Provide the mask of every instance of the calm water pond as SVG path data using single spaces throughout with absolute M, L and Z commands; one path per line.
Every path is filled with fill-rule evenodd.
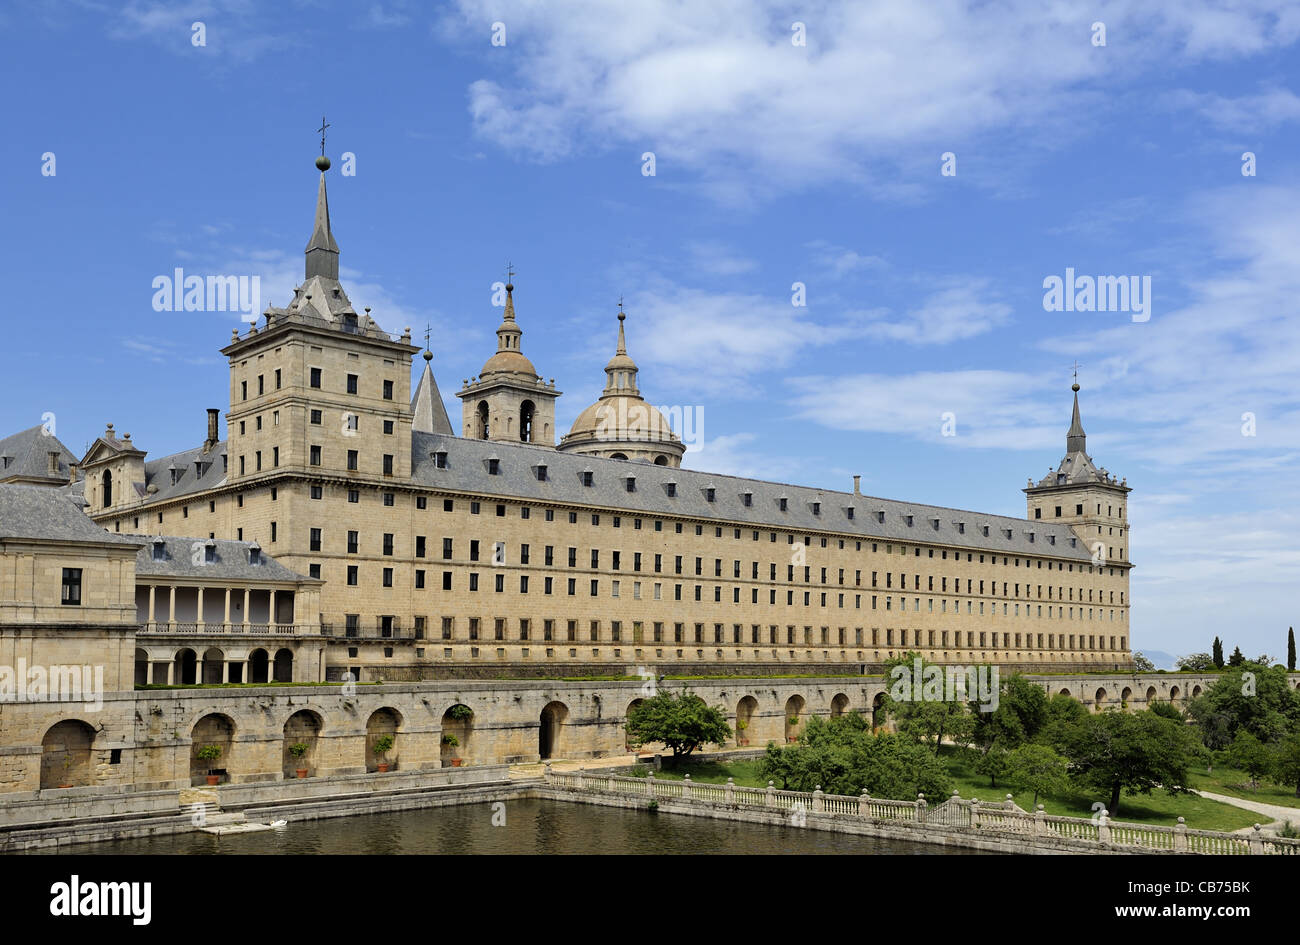
M 829 833 L 788 826 L 773 827 L 533 799 L 505 801 L 505 825 L 494 827 L 491 803 L 294 822 L 279 830 L 221 837 L 197 832 L 153 838 L 126 839 L 66 848 L 63 852 L 85 854 L 727 854 L 949 854 L 973 852 L 943 847 Z

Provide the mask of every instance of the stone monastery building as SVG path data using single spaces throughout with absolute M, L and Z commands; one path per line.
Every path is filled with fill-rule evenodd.
M 621 311 L 603 393 L 562 436 L 555 428 L 556 389 L 525 355 L 510 284 L 495 353 L 461 390 L 461 436 L 452 429 L 427 352 L 412 344 L 409 328 L 394 339 L 353 306 L 339 279 L 339 249 L 331 229 L 323 158 L 313 228 L 306 250 L 304 281 L 283 308 L 267 307 L 264 322 L 228 339 L 229 401 L 222 438 L 218 409 L 209 409 L 202 443 L 155 459 L 110 424 L 79 461 L 38 427 L 0 441 L 0 481 L 64 494 L 102 528 L 75 538 L 100 545 L 101 568 L 50 575 L 65 603 L 102 597 L 90 580 L 129 580 L 117 567 L 134 563 L 135 681 L 163 683 L 339 679 L 347 669 L 363 680 L 624 674 L 633 666 L 671 672 L 744 674 L 870 671 L 892 656 L 913 649 L 936 661 L 1058 671 L 1130 669 L 1127 487 L 1087 455 L 1076 386 L 1065 455 L 1053 473 L 1026 486 L 1027 516 L 1021 519 L 861 495 L 769 482 L 681 468 L 684 444 L 642 394 L 638 366 L 629 353 Z M 25 491 L 11 502 L 36 516 L 36 501 Z M 36 541 L 39 522 L 13 536 Z M 412 395 L 412 358 L 424 360 Z

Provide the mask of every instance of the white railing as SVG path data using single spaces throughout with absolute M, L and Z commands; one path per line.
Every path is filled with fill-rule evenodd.
M 319 633 L 319 629 L 312 625 L 298 625 L 286 623 L 207 623 L 201 624 L 191 621 L 163 622 L 143 622 L 137 633 L 155 635 L 213 636 L 248 635 L 266 635 L 285 636 L 314 635 Z
M 736 785 L 730 777 L 726 784 L 697 783 L 689 779 L 656 779 L 652 773 L 643 778 L 576 772 L 555 772 L 546 764 L 544 783 L 556 788 L 580 793 L 600 792 L 741 808 L 790 810 L 857 820 L 906 822 L 918 830 L 941 834 L 954 829 L 976 829 L 982 834 L 1065 840 L 1108 848 L 1119 847 L 1193 854 L 1230 855 L 1300 855 L 1300 841 L 1266 835 L 1257 827 L 1250 835 L 1188 829 L 1181 819 L 1176 827 L 1112 821 L 1106 817 L 1086 819 L 1045 814 L 1042 808 L 1030 813 L 1009 802 L 990 803 L 953 797 L 930 809 L 922 795 L 914 802 L 869 797 L 865 792 L 859 797 L 825 794 L 819 788 L 812 792 L 776 790 L 771 781 L 766 789 Z

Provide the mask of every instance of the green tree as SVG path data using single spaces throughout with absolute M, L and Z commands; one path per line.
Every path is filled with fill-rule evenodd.
M 723 744 L 733 735 L 722 709 L 708 706 L 701 697 L 687 691 L 680 693 L 665 691 L 646 699 L 629 711 L 625 726 L 628 744 L 635 746 L 660 741 L 672 750 L 674 761 L 688 756 L 697 748 L 706 743 Z
M 1229 763 L 1247 773 L 1250 779 L 1250 787 L 1257 790 L 1259 780 L 1274 767 L 1275 760 L 1271 751 L 1252 733 L 1244 729 L 1238 731 L 1228 752 Z
M 1008 753 L 1006 779 L 1009 783 L 1034 792 L 1033 806 L 1036 808 L 1040 794 L 1051 795 L 1066 790 L 1068 760 L 1047 745 L 1027 743 Z
M 1052 748 L 1063 755 L 1076 736 L 1078 730 L 1090 716 L 1085 707 L 1077 700 L 1067 694 L 1057 692 L 1048 700 L 1045 709 L 1045 721 L 1038 734 L 1036 741 Z
M 1273 754 L 1273 766 L 1270 777 L 1276 783 L 1286 786 L 1294 786 L 1296 796 L 1300 798 L 1300 733 L 1294 733 L 1289 735 L 1278 744 Z
M 1184 718 L 1183 712 L 1169 702 L 1154 701 L 1147 709 L 1157 715 L 1170 719 L 1177 722 L 1182 722 Z
M 1212 661 L 1214 666 L 1219 669 L 1224 668 L 1224 659 L 1222 642 L 1218 636 L 1215 636 L 1212 646 Z
M 1245 659 L 1238 645 L 1234 649 L 1228 661 L 1228 665 L 1232 667 L 1241 667 L 1245 661 Z
M 1244 729 L 1266 744 L 1273 744 L 1289 733 L 1300 732 L 1300 694 L 1290 686 L 1285 670 L 1280 667 L 1267 667 L 1251 663 L 1244 663 L 1238 667 L 1229 669 L 1199 697 L 1189 704 L 1188 713 L 1201 729 L 1202 740 L 1208 748 L 1222 749 L 1234 740 L 1239 730 Z
M 1122 789 L 1147 795 L 1159 787 L 1171 794 L 1186 792 L 1187 768 L 1189 761 L 1202 755 L 1204 751 L 1188 733 L 1185 726 L 1148 711 L 1134 713 L 1110 712 L 1090 716 L 1078 728 L 1067 752 L 1072 777 L 1082 785 L 1109 793 L 1108 811 L 1112 817 L 1118 814 Z
M 1134 669 L 1138 672 L 1151 672 L 1155 670 L 1155 664 L 1140 651 L 1139 651 L 1133 654 Z
M 1293 673 L 1296 669 L 1296 647 L 1293 627 L 1289 627 L 1288 633 L 1287 654 L 1287 670 Z
M 977 772 L 990 778 L 990 786 L 997 787 L 997 777 L 1004 775 L 1007 769 L 1006 754 L 1037 736 L 1048 720 L 1048 700 L 1044 690 L 1018 674 L 1014 674 L 1000 683 L 997 707 L 989 711 L 981 711 L 980 706 L 972 702 L 973 728 L 971 738 L 972 747 L 978 754 L 973 764 Z
M 933 752 L 937 754 L 944 738 L 962 741 L 970 734 L 972 720 L 964 702 L 956 699 L 944 700 L 943 696 L 952 695 L 943 689 L 944 665 L 926 662 L 916 652 L 909 652 L 886 661 L 884 675 L 889 686 L 883 694 L 882 704 L 889 718 L 894 719 L 899 733 L 926 744 L 933 743 Z M 912 683 L 915 676 L 922 682 L 921 695 L 939 697 L 915 699 L 916 691 Z
M 1176 668 L 1183 671 L 1205 671 L 1211 669 L 1214 665 L 1212 655 L 1204 653 L 1193 653 L 1178 658 L 1175 664 Z

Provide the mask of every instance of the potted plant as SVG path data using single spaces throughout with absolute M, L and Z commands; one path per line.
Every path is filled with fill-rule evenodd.
M 441 743 L 452 750 L 459 746 L 459 741 L 456 735 L 451 733 L 442 734 Z M 461 767 L 461 759 L 453 756 L 448 759 L 451 767 Z
M 218 745 L 210 744 L 204 746 L 198 750 L 196 757 L 201 761 L 210 762 L 214 762 L 220 758 L 222 754 L 222 748 Z M 209 786 L 214 786 L 218 784 L 219 780 L 219 775 L 213 772 L 212 767 L 209 763 L 206 777 L 206 781 Z
M 748 722 L 744 719 L 739 719 L 736 726 L 737 732 L 737 744 L 742 747 L 749 745 L 749 738 L 744 734 L 748 727 Z
M 299 742 L 288 746 L 288 751 L 294 758 L 298 765 L 303 765 L 303 756 L 308 752 L 309 748 L 307 744 Z M 303 779 L 307 777 L 308 771 L 308 767 L 302 766 L 296 768 L 296 774 L 299 779 Z
M 799 724 L 799 720 L 798 716 L 790 716 L 787 721 L 792 731 L 797 728 Z M 787 734 L 787 741 L 793 743 L 797 741 L 797 736 L 792 732 Z
M 386 753 L 391 750 L 394 744 L 394 737 L 390 734 L 385 734 L 376 739 L 372 749 L 377 758 L 377 768 L 379 772 L 387 772 L 390 766 L 385 757 Z

